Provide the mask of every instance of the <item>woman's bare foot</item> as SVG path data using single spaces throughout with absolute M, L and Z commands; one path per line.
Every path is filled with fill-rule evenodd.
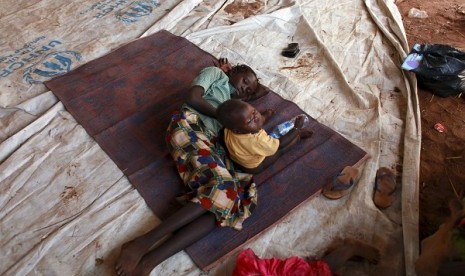
M 134 275 L 134 271 L 143 256 L 146 252 L 145 246 L 141 246 L 134 241 L 130 241 L 130 242 L 123 244 L 120 254 L 116 262 L 115 268 L 117 275 L 122 276 L 127 276 Z

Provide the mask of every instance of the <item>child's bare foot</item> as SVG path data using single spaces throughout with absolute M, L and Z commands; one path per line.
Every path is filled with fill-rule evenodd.
M 311 137 L 313 134 L 313 132 L 307 129 L 298 129 L 300 138 L 302 139 L 306 139 Z
M 130 241 L 130 242 L 123 244 L 120 254 L 116 262 L 115 268 L 117 275 L 122 276 L 126 276 L 133 275 L 135 269 L 141 259 L 145 253 L 145 248 L 141 248 L 135 241 Z

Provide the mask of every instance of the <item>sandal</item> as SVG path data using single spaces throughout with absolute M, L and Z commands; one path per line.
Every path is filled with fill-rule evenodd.
M 380 209 L 384 209 L 390 207 L 395 199 L 393 195 L 396 189 L 396 179 L 394 174 L 390 168 L 382 167 L 377 170 L 375 183 L 373 200 L 375 205 Z
M 300 51 L 298 43 L 290 43 L 289 42 L 288 47 L 284 48 L 281 53 L 284 56 L 290 58 L 294 58 Z
M 333 182 L 323 187 L 322 194 L 329 199 L 335 200 L 341 198 L 350 192 L 350 188 L 354 185 L 356 176 L 358 175 L 358 169 L 350 166 L 346 166 L 334 179 Z

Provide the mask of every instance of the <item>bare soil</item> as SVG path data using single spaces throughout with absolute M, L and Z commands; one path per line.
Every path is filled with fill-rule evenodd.
M 421 112 L 422 138 L 420 169 L 420 231 L 419 235 L 421 240 L 434 233 L 449 215 L 448 203 L 451 199 L 456 198 L 465 193 L 465 95 L 442 98 L 436 96 L 429 91 L 419 89 L 419 100 Z M 396 3 L 402 16 L 410 48 L 414 43 L 427 44 L 446 44 L 461 50 L 465 52 L 465 2 L 461 0 L 397 0 Z M 408 13 L 411 8 L 416 8 L 427 12 L 428 18 L 408 18 Z M 434 126 L 438 122 L 446 128 L 444 132 L 437 131 Z

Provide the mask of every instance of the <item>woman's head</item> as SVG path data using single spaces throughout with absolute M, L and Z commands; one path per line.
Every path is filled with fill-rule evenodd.
M 241 134 L 250 133 L 256 133 L 262 128 L 263 124 L 263 118 L 260 112 L 256 110 L 253 106 L 243 101 L 236 99 L 232 99 L 225 102 L 218 106 L 217 111 L 217 118 L 220 123 L 226 128 L 230 129 L 234 132 Z
M 230 83 L 236 88 L 236 92 L 232 96 L 233 98 L 247 101 L 255 98 L 255 95 L 259 86 L 259 82 L 255 73 L 249 66 L 241 64 L 243 65 L 237 65 L 233 67 L 228 73 Z

